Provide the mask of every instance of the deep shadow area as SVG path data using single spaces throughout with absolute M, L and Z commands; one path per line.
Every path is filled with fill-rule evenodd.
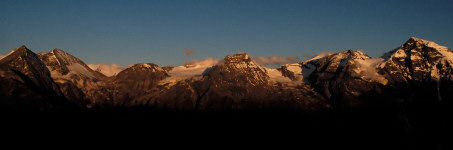
M 72 137 L 81 136 L 90 139 L 103 139 L 118 138 L 128 140 L 140 137 L 149 138 L 167 139 L 173 141 L 177 144 L 179 140 L 188 142 L 194 140 L 199 144 L 206 142 L 217 143 L 224 145 L 235 145 L 239 143 L 265 145 L 297 146 L 295 148 L 320 148 L 377 149 L 444 149 L 450 146 L 447 138 L 441 138 L 440 132 L 431 132 L 431 130 L 441 130 L 432 128 L 424 128 L 414 129 L 414 123 L 409 121 L 402 113 L 394 111 L 368 111 L 363 109 L 337 112 L 333 110 L 318 111 L 314 112 L 300 111 L 268 110 L 256 110 L 196 112 L 152 109 L 145 107 L 135 107 L 131 108 L 120 108 L 85 110 L 74 112 L 3 112 L 1 118 L 7 132 L 15 135 L 22 133 L 37 135 L 57 135 L 54 137 Z M 436 122 L 419 122 L 431 120 L 418 120 L 415 125 L 422 126 L 429 124 L 436 124 Z

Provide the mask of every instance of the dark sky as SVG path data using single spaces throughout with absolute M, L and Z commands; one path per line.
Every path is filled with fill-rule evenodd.
M 149 62 L 161 65 L 177 65 L 192 59 L 201 59 L 207 57 L 222 58 L 227 55 L 243 51 L 253 56 L 295 56 L 302 58 L 308 54 L 313 55 L 325 51 L 341 51 L 349 49 L 361 49 L 374 58 L 400 45 L 413 36 L 432 41 L 448 47 L 453 47 L 453 1 L 449 0 L 424 1 L 418 0 L 409 1 L 405 0 L 390 1 L 384 0 L 347 0 L 331 1 L 317 0 L 313 1 L 295 0 L 178 0 L 146 0 L 142 1 L 130 0 L 119 1 L 115 0 L 33 0 L 29 1 L 17 0 L 0 0 L 0 54 L 4 54 L 17 47 L 24 45 L 37 53 L 59 48 L 72 54 L 88 63 L 114 63 L 122 65 L 144 62 Z M 185 49 L 195 50 L 191 56 L 185 56 Z

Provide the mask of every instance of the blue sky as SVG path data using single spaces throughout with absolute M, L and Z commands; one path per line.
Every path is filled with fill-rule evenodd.
M 59 48 L 72 54 L 88 63 L 114 63 L 122 65 L 144 62 L 151 62 L 160 65 L 177 65 L 192 59 L 201 59 L 207 57 L 222 58 L 227 55 L 243 51 L 253 56 L 297 56 L 303 59 L 305 54 L 317 54 L 323 51 L 340 51 L 350 49 L 361 49 L 374 58 L 400 45 L 413 36 L 429 40 L 448 47 L 453 47 L 453 2 L 448 0 L 425 1 L 417 0 L 408 1 L 404 0 L 393 1 L 381 0 L 346 0 L 330 1 L 318 0 L 314 1 L 294 0 L 171 0 L 126 0 L 122 1 L 114 0 L 33 0 L 29 1 L 17 0 L 0 0 L 0 53 L 4 54 L 21 45 L 25 45 L 37 53 Z M 196 53 L 185 57 L 184 48 L 195 49 Z

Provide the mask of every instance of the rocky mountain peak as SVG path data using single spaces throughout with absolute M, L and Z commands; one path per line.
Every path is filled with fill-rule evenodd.
M 49 52 L 56 54 L 54 53 L 67 53 L 62 50 L 57 48 L 54 49 Z
M 4 58 L 0 60 L 0 63 L 4 64 L 19 70 L 24 71 L 29 69 L 29 67 L 38 67 L 42 68 L 42 66 L 44 66 L 35 53 L 30 50 L 24 45 L 14 49 L 7 54 Z
M 435 59 L 443 57 L 447 57 L 449 59 L 453 59 L 453 55 L 452 51 L 448 48 L 444 46 L 441 46 L 434 42 L 426 40 L 413 37 L 411 37 L 408 41 L 399 47 L 389 52 L 384 54 L 383 57 L 385 59 L 398 58 L 402 58 L 417 59 L 419 55 L 420 56 L 423 57 L 427 57 Z M 412 55 L 415 58 L 411 58 Z
M 167 73 L 162 68 L 155 64 L 151 63 L 141 63 L 133 65 L 132 66 L 122 71 L 117 74 L 117 78 L 120 77 L 128 76 L 134 74 L 136 74 L 142 76 L 146 74 L 160 74 L 162 75 L 158 75 L 163 77 L 167 76 Z
M 230 63 L 247 62 L 251 62 L 251 58 L 247 53 L 241 52 L 240 53 L 232 54 L 234 55 L 229 55 L 224 58 L 224 62 L 226 63 Z
M 136 64 L 130 67 L 130 69 L 137 70 L 155 71 L 162 71 L 164 70 L 157 65 L 152 63 L 138 63 L 140 64 Z
M 14 55 L 19 55 L 24 54 L 28 52 L 32 52 L 24 45 L 21 46 L 16 48 L 12 50 L 7 54 L 2 56 L 2 58 L 0 59 L 8 57 L 9 56 L 14 53 L 17 53 Z
M 80 76 L 78 75 L 84 76 L 83 78 L 97 79 L 106 77 L 102 74 L 93 70 L 81 60 L 79 58 L 75 57 L 68 53 L 60 49 L 55 49 L 47 53 L 40 53 L 39 56 L 43 63 L 44 62 L 51 72 L 52 70 L 52 75 L 56 77 L 71 78 L 71 76 L 65 76 L 71 73 L 72 74 L 78 74 L 75 76 Z
M 251 60 L 251 58 L 248 54 L 244 53 L 236 53 L 238 54 L 229 55 L 225 57 L 223 62 L 215 66 L 211 69 L 205 75 L 216 78 L 214 80 L 221 80 L 217 82 L 225 82 L 223 81 L 234 83 L 241 83 L 253 85 L 253 86 L 263 84 L 267 84 L 269 80 L 266 69 L 260 66 Z
M 235 54 L 226 56 L 223 61 L 223 65 L 228 66 L 228 68 L 233 69 L 250 68 L 262 69 L 262 67 L 257 64 L 254 62 L 253 62 L 251 58 L 248 54 L 240 52 L 242 53 L 240 53 Z
M 49 71 L 36 54 L 23 45 L 13 50 L 4 58 L 0 60 L 0 74 L 4 79 L 10 78 L 21 82 L 28 85 L 33 86 L 33 90 L 45 90 L 54 92 L 59 96 L 61 92 L 57 85 L 52 81 L 54 80 L 50 77 L 50 73 Z
M 388 74 L 392 74 L 396 79 L 398 81 L 402 80 L 407 81 L 415 79 L 416 80 L 425 80 L 440 79 L 443 75 L 443 77 L 452 78 L 452 75 L 449 75 L 452 71 L 451 67 L 453 63 L 453 53 L 448 47 L 441 46 L 434 42 L 413 37 L 411 37 L 408 41 L 401 46 L 383 55 L 385 62 L 379 67 L 387 71 Z

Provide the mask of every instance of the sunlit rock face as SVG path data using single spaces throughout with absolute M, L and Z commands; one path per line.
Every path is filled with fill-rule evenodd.
M 168 76 L 166 72 L 162 68 L 155 64 L 149 63 L 142 63 L 140 64 L 136 64 L 120 72 L 115 76 L 113 78 L 111 82 L 114 90 L 113 93 L 113 97 L 115 105 L 130 105 L 143 104 L 157 95 L 160 90 L 157 84 Z
M 187 80 L 192 84 L 181 83 L 177 85 L 189 90 L 183 94 L 190 99 L 187 103 L 191 104 L 197 110 L 232 110 L 266 108 L 285 108 L 289 109 L 313 107 L 312 108 L 328 107 L 323 98 L 308 88 L 301 87 L 285 89 L 277 84 L 273 84 L 273 80 L 268 75 L 267 69 L 256 64 L 251 60 L 249 55 L 244 53 L 239 53 L 232 55 L 226 56 L 221 63 L 207 69 L 200 80 Z M 170 91 L 177 89 L 173 88 Z
M 422 108 L 435 108 L 444 111 L 453 106 L 452 104 L 453 96 L 449 93 L 453 92 L 453 62 L 453 53 L 449 48 L 439 45 L 433 42 L 413 37 L 399 47 L 383 55 L 384 62 L 378 66 L 379 72 L 389 80 L 389 87 L 395 97 L 411 106 L 409 110 L 412 111 Z
M 301 80 L 303 80 L 302 71 L 302 65 L 298 63 L 294 64 L 287 64 L 282 66 L 276 69 L 281 72 L 282 75 L 294 81 Z
M 379 64 L 381 60 L 374 60 L 361 51 L 348 50 L 342 52 L 330 54 L 305 61 L 301 63 L 304 82 L 310 85 L 317 92 L 329 99 L 331 103 L 338 107 L 353 107 L 364 104 L 363 103 L 369 93 L 380 93 L 380 87 L 388 83 L 387 81 L 383 76 L 379 75 L 376 69 L 377 64 Z
M 453 52 L 448 48 L 437 44 L 431 41 L 429 41 L 412 37 L 408 41 L 398 48 L 389 52 L 384 54 L 382 57 L 385 61 L 380 67 L 382 74 L 389 78 L 391 82 L 395 82 L 424 81 L 451 80 L 453 80 L 453 72 L 452 68 L 453 60 Z
M 266 70 L 262 67 L 254 63 L 249 56 L 245 53 L 240 53 L 232 55 L 226 56 L 222 63 L 213 67 L 209 72 L 205 74 L 205 77 L 213 82 L 224 85 L 233 85 L 231 84 L 249 86 L 251 87 L 256 86 L 264 86 L 268 85 L 269 77 L 267 74 Z

